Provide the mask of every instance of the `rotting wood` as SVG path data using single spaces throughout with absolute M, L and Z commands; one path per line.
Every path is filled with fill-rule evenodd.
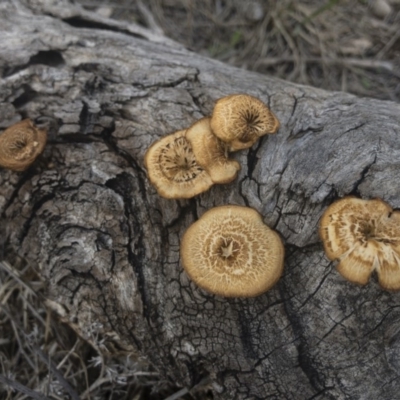
M 0 170 L 0 201 L 1 229 L 7 251 L 5 255 L 10 260 L 17 254 L 39 268 L 49 285 L 49 299 L 63 311 L 64 317 L 90 341 L 95 327 L 144 354 L 163 375 L 189 389 L 209 376 L 216 399 L 274 398 L 279 399 L 391 399 L 398 398 L 400 366 L 400 294 L 382 291 L 375 276 L 365 288 L 352 285 L 341 278 L 324 254 L 316 229 L 323 210 L 334 200 L 350 193 L 365 198 L 381 198 L 395 208 L 400 208 L 400 108 L 398 104 L 319 90 L 265 77 L 201 57 L 156 34 L 102 18 L 62 0 L 11 0 L 0 3 L 0 123 L 2 130 L 23 118 L 48 117 L 53 126 L 48 145 L 39 160 L 23 174 Z M 232 154 L 243 166 L 236 181 L 228 185 L 215 185 L 211 190 L 191 200 L 168 200 L 160 198 L 147 180 L 142 160 L 147 147 L 161 136 L 186 127 L 212 111 L 215 100 L 230 93 L 248 93 L 265 101 L 281 121 L 279 133 L 261 140 L 251 149 Z M 285 273 L 276 286 L 264 295 L 250 299 L 226 299 L 208 294 L 189 281 L 179 262 L 179 240 L 189 225 L 211 207 L 227 204 L 250 205 L 262 214 L 265 222 L 282 234 L 286 249 Z

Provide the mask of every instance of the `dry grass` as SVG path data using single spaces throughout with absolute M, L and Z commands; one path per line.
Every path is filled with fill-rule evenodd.
M 133 21 L 165 34 L 193 50 L 245 69 L 253 70 L 291 81 L 332 90 L 346 91 L 358 95 L 400 101 L 400 0 L 327 0 L 323 2 L 314 0 L 272 0 L 267 2 L 260 0 L 233 0 L 229 1 L 215 0 L 146 0 L 106 0 L 95 3 L 91 0 L 80 0 L 86 7 L 108 13 L 113 17 Z M 392 9 L 384 18 L 377 16 L 383 2 Z
M 75 334 L 73 330 L 63 323 L 46 307 L 45 286 L 33 269 L 28 266 L 13 266 L 5 261 L 0 262 L 0 399 L 13 399 L 18 400 L 29 399 L 46 400 L 50 399 L 95 400 L 139 400 L 150 399 L 155 400 L 194 399 L 186 390 L 173 387 L 167 382 L 163 381 L 156 372 L 152 371 L 151 367 L 134 354 L 112 348 L 112 344 L 105 338 L 97 337 L 98 326 L 94 323 L 90 329 L 94 337 L 93 343 L 98 343 L 99 347 L 88 344 Z
M 360 95 L 400 101 L 400 0 L 391 0 L 391 11 L 385 18 L 377 17 L 373 1 L 303 0 L 299 1 L 283 0 L 264 1 L 180 0 L 111 0 L 99 1 L 79 0 L 88 7 L 116 18 L 127 19 L 164 33 L 192 50 L 240 67 L 296 82 L 333 90 L 346 91 Z M 46 308 L 44 284 L 29 266 L 0 262 L 0 399 L 65 399 L 112 400 L 175 399 L 211 398 L 205 395 L 190 396 L 186 389 L 172 388 L 133 354 L 110 352 L 103 338 L 96 338 L 96 343 L 104 343 L 105 349 L 96 348 L 85 342 Z M 96 325 L 92 334 L 96 335 Z

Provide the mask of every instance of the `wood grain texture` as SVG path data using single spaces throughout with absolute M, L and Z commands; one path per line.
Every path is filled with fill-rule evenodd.
M 345 281 L 325 256 L 318 235 L 318 222 L 323 210 L 337 198 L 351 194 L 366 198 L 380 197 L 395 208 L 400 208 L 400 105 L 300 86 L 241 70 L 198 56 L 161 37 L 144 30 L 98 17 L 63 0 L 8 0 L 0 3 L 0 129 L 24 118 L 47 117 L 53 126 L 47 146 L 39 160 L 23 174 L 0 170 L 0 200 L 1 232 L 10 261 L 18 254 L 37 267 L 48 283 L 50 299 L 61 305 L 65 318 L 91 340 L 94 327 L 139 350 L 167 378 L 189 388 L 210 376 L 216 399 L 372 399 L 391 400 L 398 398 L 400 367 L 400 294 L 380 290 L 375 275 L 368 285 L 360 288 Z M 215 185 L 211 190 L 191 200 L 167 200 L 159 197 L 147 179 L 142 159 L 148 146 L 161 136 L 187 127 L 200 118 L 211 114 L 215 100 L 231 93 L 247 93 L 264 100 L 281 122 L 278 134 L 263 138 L 250 149 L 233 154 L 243 167 L 237 179 L 229 185 Z M 285 274 L 272 290 L 253 299 L 226 299 L 205 293 L 188 279 L 179 262 L 179 241 L 188 226 L 211 207 L 227 204 L 248 205 L 262 214 L 264 222 L 277 230 L 286 244 Z

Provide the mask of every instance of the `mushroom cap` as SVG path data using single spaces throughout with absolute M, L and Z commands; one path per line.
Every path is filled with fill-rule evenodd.
M 150 146 L 146 153 L 144 162 L 148 172 L 148 176 L 151 182 L 156 188 L 160 196 L 167 198 L 190 198 L 209 189 L 213 183 L 208 173 L 197 163 L 190 144 L 185 136 L 185 130 L 181 130 L 162 138 Z
M 186 137 L 191 144 L 196 160 L 209 174 L 214 183 L 222 184 L 229 183 L 235 179 L 241 167 L 237 161 L 227 159 L 227 144 L 223 142 L 214 135 L 211 129 L 209 116 L 199 120 L 190 127 L 186 132 Z
M 43 151 L 47 140 L 47 130 L 38 128 L 30 119 L 25 119 L 7 128 L 0 136 L 0 166 L 9 169 L 20 172 L 27 169 Z
M 211 293 L 227 297 L 252 297 L 262 294 L 273 286 L 279 279 L 283 271 L 284 247 L 278 234 L 263 223 L 261 215 L 251 208 L 231 205 L 227 205 L 214 208 L 208 211 L 198 220 L 189 227 L 182 238 L 181 247 L 181 256 L 183 267 L 190 278 L 202 288 Z
M 211 127 L 215 135 L 230 145 L 230 151 L 235 151 L 251 147 L 261 136 L 275 133 L 279 127 L 279 121 L 266 105 L 262 101 L 255 97 L 244 94 L 235 94 L 220 99 L 216 102 L 211 119 Z
M 320 236 L 323 242 L 325 251 L 330 260 L 340 260 L 337 268 L 341 275 L 352 282 L 365 285 L 368 281 L 372 272 L 377 271 L 380 285 L 385 289 L 394 290 L 400 289 L 400 212 L 392 212 L 392 208 L 386 203 L 380 199 L 364 200 L 353 197 L 346 197 L 332 204 L 324 213 L 320 222 Z
M 384 228 L 380 233 L 380 245 L 378 249 L 378 257 L 379 263 L 376 267 L 379 279 L 380 286 L 388 290 L 400 290 L 400 211 L 393 211 L 390 215 L 386 221 L 385 220 Z

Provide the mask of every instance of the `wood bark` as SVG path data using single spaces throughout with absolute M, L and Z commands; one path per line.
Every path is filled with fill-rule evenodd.
M 123 346 L 130 346 L 146 357 L 163 376 L 189 389 L 207 378 L 217 399 L 397 399 L 400 387 L 400 294 L 380 290 L 375 275 L 364 288 L 345 281 L 324 254 L 318 235 L 318 219 L 329 204 L 346 195 L 383 199 L 395 208 L 400 208 L 400 105 L 292 84 L 235 68 L 191 53 L 170 40 L 139 27 L 102 18 L 63 0 L 11 0 L 0 3 L 0 122 L 2 130 L 23 118 L 47 118 L 51 125 L 49 142 L 41 158 L 25 173 L 0 170 L 0 200 L 1 232 L 5 258 L 13 262 L 17 255 L 37 267 L 48 284 L 48 298 L 57 312 L 87 339 L 95 342 L 97 337 L 112 337 Z M 216 99 L 232 93 L 247 93 L 258 97 L 269 105 L 282 123 L 277 135 L 261 139 L 253 148 L 233 154 L 243 167 L 237 179 L 229 185 L 219 185 L 191 200 L 168 200 L 160 198 L 147 179 L 142 159 L 148 146 L 162 136 L 184 128 L 211 112 Z M 285 243 L 285 273 L 276 286 L 265 294 L 251 299 L 226 299 L 206 293 L 188 279 L 179 261 L 179 242 L 185 230 L 209 208 L 226 204 L 246 205 L 260 211 L 266 223 L 278 231 Z

